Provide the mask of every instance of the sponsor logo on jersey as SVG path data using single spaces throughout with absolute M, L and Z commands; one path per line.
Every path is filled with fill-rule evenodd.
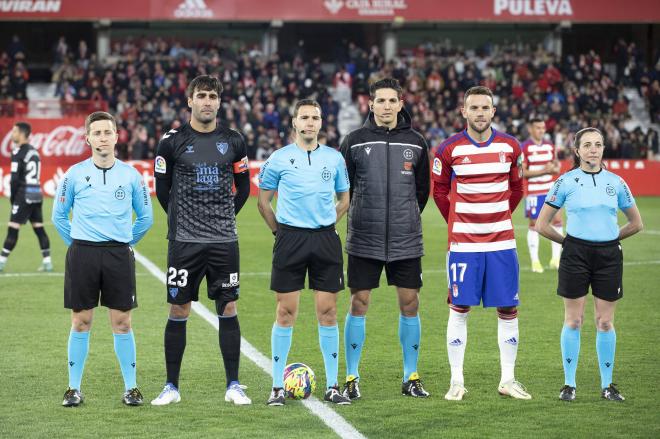
M 436 157 L 433 162 L 432 172 L 437 175 L 441 175 L 442 166 L 441 161 L 440 159 Z
M 370 154 L 371 148 L 372 147 L 365 147 L 365 151 L 367 154 L 368 155 Z
M 466 158 L 465 156 L 461 163 L 464 164 L 471 164 L 471 162 L 470 158 L 466 156 Z
M 156 156 L 154 163 L 154 171 L 157 173 L 165 174 L 167 172 L 167 168 L 166 161 L 163 156 Z
M 195 186 L 194 190 L 211 190 L 219 188 L 220 179 L 219 175 L 220 173 L 219 168 L 216 163 L 209 165 L 205 162 L 201 163 L 195 164 L 196 180 L 197 186 Z
M 413 156 L 413 151 L 410 149 L 406 149 L 405 151 L 404 149 L 403 155 L 404 159 L 408 160 L 412 160 Z
M 187 144 L 185 153 L 194 153 L 194 145 L 188 145 Z
M 218 151 L 223 155 L 226 153 L 229 147 L 228 143 L 226 142 L 217 142 L 216 145 Z

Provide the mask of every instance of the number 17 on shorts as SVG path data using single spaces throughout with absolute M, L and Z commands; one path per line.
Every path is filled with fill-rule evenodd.
M 500 251 L 471 253 L 465 252 L 449 252 L 447 258 L 448 298 L 449 303 L 456 305 L 476 306 L 483 302 L 484 307 L 506 307 L 518 305 L 519 274 L 518 260 L 515 248 Z

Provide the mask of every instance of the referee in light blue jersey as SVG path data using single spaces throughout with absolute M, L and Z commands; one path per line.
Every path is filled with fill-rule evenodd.
M 586 298 L 590 286 L 594 297 L 595 317 L 597 328 L 596 347 L 601 378 L 601 396 L 606 400 L 621 401 L 625 399 L 612 382 L 615 355 L 616 335 L 613 324 L 616 303 L 623 295 L 622 275 L 623 271 L 623 255 L 620 241 L 642 230 L 642 220 L 630 190 L 623 179 L 603 168 L 602 161 L 604 146 L 604 137 L 598 129 L 589 127 L 577 132 L 575 138 L 575 167 L 557 180 L 549 192 L 536 224 L 537 231 L 547 238 L 563 245 L 559 268 L 557 294 L 563 297 L 565 310 L 564 324 L 560 340 L 565 379 L 559 398 L 564 401 L 574 401 L 576 393 L 576 375 L 580 346 L 580 335 Z M 567 237 L 562 236 L 550 224 L 558 209 L 563 207 L 567 213 Z M 617 212 L 620 208 L 629 222 L 619 228 L 617 222 Z
M 127 405 L 140 405 L 144 401 L 136 383 L 136 355 L 135 342 L 131 327 L 131 310 L 137 306 L 134 257 L 131 247 L 141 239 L 153 223 L 153 213 L 149 191 L 137 169 L 114 158 L 114 149 L 118 138 L 115 118 L 106 112 L 94 112 L 85 120 L 86 140 L 92 151 L 92 157 L 73 166 L 66 173 L 57 190 L 52 217 L 55 227 L 69 248 L 66 254 L 64 292 L 64 307 L 72 310 L 72 324 L 68 345 L 69 387 L 64 395 L 62 406 L 78 406 L 84 399 L 80 390 L 83 370 L 87 355 L 94 308 L 100 304 L 109 308 L 111 325 L 114 335 L 114 346 L 124 380 L 125 390 L 122 401 Z M 136 222 L 132 223 L 133 210 L 136 214 Z M 68 215 L 72 209 L 73 214 L 71 222 Z
M 273 253 L 271 289 L 276 292 L 277 305 L 276 320 L 271 333 L 273 388 L 267 404 L 271 406 L 282 406 L 285 401 L 283 374 L 291 343 L 293 327 L 298 310 L 300 292 L 304 287 L 306 274 L 309 274 L 309 288 L 315 291 L 315 298 L 320 345 L 325 367 L 327 385 L 324 400 L 337 404 L 350 404 L 350 400 L 340 393 L 337 382 L 339 341 L 336 314 L 337 293 L 344 288 L 342 246 L 334 225 L 349 208 L 349 181 L 344 159 L 339 152 L 327 146 L 318 144 L 318 134 L 322 124 L 321 107 L 316 101 L 306 99 L 296 102 L 292 123 L 295 134 L 295 142 L 275 152 L 262 167 L 259 177 L 259 211 L 276 238 Z M 271 200 L 278 191 L 277 214 L 272 209 Z M 335 194 L 338 200 L 335 205 Z

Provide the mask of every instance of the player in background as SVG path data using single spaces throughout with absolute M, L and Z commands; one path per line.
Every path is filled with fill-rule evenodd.
M 366 336 L 366 317 L 373 289 L 378 288 L 382 272 L 385 268 L 388 285 L 395 285 L 399 306 L 398 327 L 399 339 L 403 360 L 402 395 L 424 398 L 430 396 L 423 386 L 417 369 L 422 329 L 419 314 L 419 292 L 422 285 L 422 257 L 424 253 L 422 234 L 421 214 L 428 200 L 430 180 L 427 142 L 423 136 L 411 128 L 411 117 L 405 109 L 402 97 L 403 91 L 397 79 L 385 78 L 370 85 L 370 113 L 363 126 L 349 133 L 342 143 L 341 150 L 345 159 L 351 183 L 351 205 L 348 216 L 346 247 L 348 255 L 348 285 L 351 290 L 351 302 L 345 325 L 344 342 L 346 354 L 347 375 L 343 391 L 351 399 L 361 398 L 358 369 Z
M 8 226 L 7 235 L 0 254 L 0 273 L 4 269 L 9 255 L 17 243 L 20 226 L 24 224 L 29 220 L 38 239 L 43 259 L 38 271 L 49 272 L 53 270 L 50 254 L 50 242 L 43 225 L 42 203 L 43 199 L 40 183 L 41 162 L 38 152 L 28 141 L 31 131 L 31 126 L 25 122 L 17 122 L 12 129 L 11 140 L 17 146 L 12 150 L 11 165 L 10 190 L 10 201 L 12 208 Z
M 615 357 L 616 337 L 613 321 L 617 301 L 623 297 L 623 254 L 620 241 L 642 230 L 643 226 L 640 214 L 630 190 L 623 179 L 603 168 L 604 137 L 597 128 L 589 127 L 576 132 L 574 153 L 575 167 L 558 179 L 548 193 L 536 225 L 537 230 L 545 237 L 563 246 L 559 268 L 557 294 L 563 298 L 565 314 L 560 341 L 565 379 L 559 398 L 564 401 L 573 401 L 576 396 L 576 376 L 580 347 L 580 335 L 587 295 L 590 286 L 594 297 L 594 312 L 597 329 L 596 346 L 601 379 L 601 397 L 608 400 L 621 401 L 625 399 L 612 382 Z M 567 233 L 565 237 L 551 226 L 552 219 L 561 207 L 565 207 L 567 215 Z M 620 208 L 628 222 L 619 228 L 617 222 L 617 212 Z
M 279 406 L 284 405 L 283 376 L 292 339 L 293 328 L 297 316 L 300 294 L 305 285 L 305 277 L 309 273 L 309 288 L 314 291 L 318 328 L 319 342 L 326 372 L 326 389 L 324 401 L 347 406 L 351 400 L 340 393 L 337 380 L 338 374 L 339 335 L 336 314 L 338 292 L 344 289 L 342 245 L 334 225 L 346 212 L 349 202 L 349 181 L 344 160 L 340 153 L 330 147 L 318 144 L 318 134 L 322 124 L 321 106 L 314 100 L 304 99 L 296 103 L 292 123 L 295 133 L 294 142 L 274 152 L 262 167 L 259 177 L 258 208 L 267 225 L 276 237 L 273 251 L 271 279 L 271 289 L 276 293 L 276 319 L 271 332 L 273 387 L 266 405 Z M 277 215 L 273 210 L 270 202 L 278 191 Z
M 523 175 L 527 181 L 526 190 L 525 215 L 529 220 L 529 228 L 527 234 L 527 241 L 533 272 L 542 273 L 544 269 L 539 257 L 539 235 L 535 228 L 536 220 L 544 203 L 546 194 L 560 173 L 560 164 L 556 157 L 555 146 L 544 138 L 546 131 L 545 120 L 538 116 L 532 116 L 529 121 L 528 128 L 531 137 L 521 145 L 523 156 Z M 561 244 L 551 242 L 552 256 L 549 264 L 550 268 L 558 269 L 561 250 Z M 552 225 L 559 234 L 563 234 L 562 214 L 558 211 L 552 221 Z
M 164 405 L 180 402 L 179 383 L 180 370 L 186 343 L 186 324 L 190 313 L 192 301 L 197 301 L 201 280 L 206 277 L 208 298 L 214 301 L 219 323 L 219 347 L 223 358 L 226 375 L 225 401 L 240 405 L 252 404 L 238 381 L 241 335 L 236 303 L 239 297 L 239 248 L 235 216 L 247 201 L 250 187 L 246 144 L 240 133 L 217 123 L 216 119 L 220 104 L 221 84 L 216 77 L 201 75 L 193 79 L 187 87 L 188 105 L 192 111 L 190 122 L 164 134 L 158 146 L 154 164 L 157 198 L 168 216 L 168 241 L 167 300 L 170 305 L 168 320 L 165 329 L 164 344 L 167 378 L 163 391 L 152 401 L 151 405 Z M 231 189 L 235 183 L 236 193 Z
M 53 224 L 68 247 L 66 256 L 64 286 L 64 307 L 72 310 L 71 317 L 72 324 L 68 344 L 69 387 L 64 395 L 62 406 L 77 406 L 85 400 L 80 390 L 84 367 L 87 356 L 94 309 L 99 304 L 108 307 L 114 342 L 114 349 L 119 362 L 125 386 L 123 403 L 131 406 L 142 405 L 143 397 L 136 384 L 136 346 L 131 324 L 131 310 L 137 307 L 134 253 L 131 247 L 139 241 L 153 224 L 153 213 L 149 192 L 139 172 L 131 166 L 115 158 L 114 152 L 118 137 L 115 118 L 106 112 L 96 112 L 89 115 L 85 121 L 86 141 L 91 148 L 92 157 L 73 166 L 66 172 L 57 189 L 52 216 Z M 133 211 L 137 219 L 132 223 Z M 73 209 L 72 221 L 68 216 Z
M 443 217 L 448 223 L 448 253 L 447 260 L 449 316 L 447 330 L 447 348 L 451 372 L 450 388 L 444 398 L 448 400 L 461 400 L 466 392 L 463 374 L 463 364 L 467 338 L 467 320 L 470 307 L 483 303 L 483 307 L 497 307 L 498 331 L 497 338 L 500 352 L 501 376 L 498 393 L 518 399 L 531 399 L 531 394 L 513 377 L 519 341 L 517 310 L 519 302 L 519 267 L 512 221 L 512 214 L 523 196 L 522 179 L 522 154 L 518 141 L 510 135 L 497 131 L 490 126 L 495 112 L 492 93 L 487 87 L 477 86 L 466 91 L 461 111 L 468 124 L 465 130 L 450 137 L 440 146 L 434 159 L 432 172 L 434 199 Z

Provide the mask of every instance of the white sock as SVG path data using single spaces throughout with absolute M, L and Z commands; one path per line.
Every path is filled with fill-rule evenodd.
M 528 229 L 527 236 L 527 241 L 529 252 L 532 262 L 539 261 L 539 234 L 534 230 Z
M 447 329 L 447 348 L 448 356 L 451 372 L 451 383 L 464 385 L 463 369 L 464 357 L 467 340 L 467 323 L 468 313 L 459 313 L 450 308 Z
M 553 241 L 552 242 L 552 259 L 559 259 L 561 253 L 562 245 Z M 553 227 L 559 234 L 563 235 L 563 227 L 561 226 L 553 226 Z
M 51 257 L 49 256 L 43 258 L 43 263 L 48 264 L 46 263 L 51 263 Z
M 514 379 L 514 371 L 517 354 L 519 338 L 518 321 L 517 317 L 508 321 L 498 317 L 498 343 L 500 352 L 501 370 L 501 384 Z

